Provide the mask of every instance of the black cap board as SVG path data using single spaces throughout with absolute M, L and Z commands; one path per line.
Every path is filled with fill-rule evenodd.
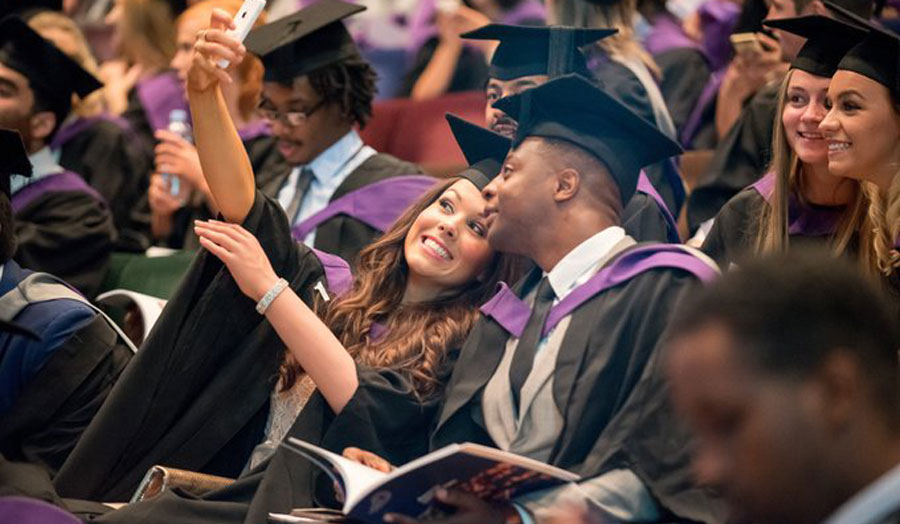
M 492 57 L 489 72 L 490 77 L 505 81 L 526 76 L 539 75 L 547 75 L 551 78 L 571 73 L 588 74 L 585 59 L 579 48 L 602 39 L 616 33 L 617 29 L 584 29 L 562 26 L 537 27 L 496 24 L 490 24 L 481 28 L 462 34 L 462 38 L 481 40 L 498 40 L 499 44 Z
M 455 115 L 449 113 L 445 115 L 458 145 L 469 165 L 459 176 L 472 182 L 479 190 L 483 190 L 500 171 L 507 154 L 511 146 L 511 140 L 502 135 L 467 121 Z
M 540 86 L 497 101 L 494 105 L 520 123 L 513 147 L 517 147 L 528 137 L 554 138 L 568 142 L 594 155 L 606 165 L 618 186 L 622 202 L 628 202 L 634 194 L 641 168 L 683 152 L 679 145 L 614 98 L 579 75 L 571 74 L 550 81 Z
M 334 63 L 360 56 L 358 48 L 341 20 L 366 9 L 364 6 L 347 3 L 335 0 L 321 0 L 291 15 L 260 27 L 250 32 L 245 41 L 246 49 L 260 57 L 265 67 L 265 81 L 288 82 L 295 78 Z
M 0 191 L 9 197 L 11 192 L 9 176 L 15 174 L 25 176 L 31 176 L 32 172 L 32 165 L 28 157 L 27 151 L 22 141 L 21 135 L 16 130 L 0 129 Z
M 869 29 L 868 34 L 855 46 L 848 51 L 838 65 L 838 69 L 855 72 L 871 79 L 887 87 L 895 98 L 900 99 L 900 37 L 837 5 L 827 0 L 824 4 L 841 19 Z
M 818 15 L 768 20 L 764 20 L 763 24 L 771 28 L 779 29 L 806 38 L 806 42 L 791 64 L 792 68 L 799 69 L 814 75 L 822 77 L 831 77 L 837 69 L 838 65 L 848 51 L 862 40 L 868 32 L 866 28 L 829 17 Z
M 43 100 L 50 105 L 48 109 L 56 113 L 58 126 L 70 111 L 73 93 L 82 98 L 103 86 L 98 80 L 60 50 L 33 30 L 19 16 L 9 16 L 0 21 L 0 64 L 18 72 L 28 79 L 31 89 Z

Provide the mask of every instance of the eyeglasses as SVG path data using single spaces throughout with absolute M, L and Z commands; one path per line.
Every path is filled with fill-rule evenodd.
M 300 111 L 280 112 L 273 109 L 260 106 L 258 109 L 260 116 L 271 123 L 277 121 L 286 126 L 291 127 L 298 127 L 306 123 L 311 116 L 319 109 L 326 104 L 324 98 L 310 109 L 306 111 Z

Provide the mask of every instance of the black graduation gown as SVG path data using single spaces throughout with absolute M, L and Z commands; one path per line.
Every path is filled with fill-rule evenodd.
M 80 325 L 47 359 L 24 386 L 9 409 L 0 416 L 0 451 L 7 459 L 37 464 L 53 474 L 60 467 L 108 395 L 113 385 L 131 358 L 132 351 L 116 332 L 101 316 L 94 314 L 93 319 L 66 324 L 67 315 L 74 308 L 82 309 L 87 306 L 66 301 L 48 301 L 30 305 L 16 316 L 16 321 L 38 333 L 45 341 Z M 24 340 L 21 336 L 2 333 L 0 337 L 0 353 L 37 351 L 40 344 Z M 10 291 L 29 274 L 13 262 L 7 262 L 0 284 L 0 295 Z
M 647 271 L 618 286 L 603 291 L 584 303 L 574 312 L 557 358 L 554 379 L 554 397 L 564 417 L 564 427 L 548 462 L 588 478 L 616 468 L 629 468 L 640 478 L 663 507 L 682 518 L 706 522 L 722 522 L 723 511 L 718 502 L 702 489 L 693 487 L 689 468 L 688 435 L 669 405 L 663 376 L 660 340 L 669 318 L 683 296 L 695 285 L 696 278 L 681 270 L 664 268 Z M 431 448 L 436 449 L 455 442 L 473 442 L 495 446 L 478 414 L 484 389 L 500 362 L 509 334 L 493 318 L 482 318 L 476 324 L 462 349 L 450 380 L 431 440 Z M 521 296 L 524 279 L 516 288 L 516 293 Z
M 710 76 L 710 70 L 708 61 L 699 49 L 683 47 L 662 52 L 654 57 L 662 72 L 662 78 L 660 84 L 660 89 L 671 115 L 677 131 L 681 132 L 694 109 Z
M 13 258 L 23 267 L 52 274 L 64 280 L 91 299 L 97 294 L 104 279 L 116 236 L 111 213 L 107 204 L 89 192 L 80 190 L 47 191 L 14 212 L 14 224 L 17 241 L 17 249 Z
M 632 198 L 624 208 L 622 215 L 622 227 L 628 235 L 639 241 L 669 242 L 671 237 L 668 223 L 659 205 L 651 196 L 638 192 Z
M 258 135 L 242 141 L 247 152 L 256 181 L 257 188 L 262 189 L 272 182 L 276 178 L 283 177 L 290 172 L 290 168 L 277 148 L 276 139 L 267 135 Z M 173 218 L 172 232 L 164 243 L 166 247 L 177 249 L 197 250 L 200 246 L 198 237 L 193 233 L 193 226 L 194 220 L 206 220 L 214 218 L 206 204 L 203 197 L 198 191 L 191 196 L 191 202 L 183 208 L 176 212 Z
M 780 83 L 770 83 L 754 95 L 742 111 L 738 120 L 721 142 L 717 145 L 714 156 L 705 172 L 700 175 L 687 203 L 687 219 L 692 232 L 702 223 L 716 216 L 723 205 L 737 193 L 757 180 L 765 173 L 770 159 L 773 127 L 777 105 L 777 96 Z
M 450 93 L 483 89 L 488 79 L 488 66 L 483 54 L 477 48 L 465 45 L 461 52 L 446 92 Z M 404 81 L 401 92 L 402 96 L 409 96 L 419 78 L 427 67 L 431 60 L 439 43 L 438 37 L 434 37 L 426 41 L 417 53 L 412 66 Z
M 338 256 L 347 261 L 353 266 L 360 251 L 382 233 L 356 219 L 343 215 L 338 215 L 322 223 L 316 230 L 315 248 Z M 350 192 L 368 185 L 394 176 L 420 174 L 424 171 L 418 166 L 398 159 L 390 155 L 378 153 L 366 160 L 345 179 L 331 197 L 330 203 Z M 290 173 L 286 172 L 279 176 L 274 177 L 260 189 L 269 197 L 275 198 Z
M 217 258 L 202 249 L 143 345 L 55 479 L 55 484 L 62 497 L 109 501 L 128 501 L 149 467 L 158 464 L 234 478 L 243 470 L 253 448 L 262 441 L 269 401 L 284 354 L 284 347 L 272 326 L 255 311 L 255 303 L 241 292 L 228 271 Z M 252 210 L 243 225 L 259 239 L 276 273 L 285 278 L 305 302 L 312 305 L 313 288 L 323 277 L 323 266 L 312 251 L 293 241 L 285 216 L 278 203 L 258 194 Z
M 763 207 L 769 204 L 755 188 L 749 187 L 739 193 L 725 204 L 718 214 L 701 248 L 708 255 L 716 261 L 723 270 L 727 270 L 732 263 L 740 264 L 741 259 L 754 253 L 758 236 L 759 222 Z M 821 231 L 789 232 L 789 239 L 791 247 L 815 244 L 824 245 L 831 241 L 833 230 L 826 233 Z M 833 214 L 836 218 L 842 211 L 843 207 L 832 207 L 816 206 L 812 209 L 822 214 Z M 858 253 L 858 238 L 854 237 L 848 246 L 848 253 Z
M 317 444 L 338 454 L 349 445 L 369 450 L 396 464 L 401 464 L 427 453 L 428 428 L 435 414 L 441 396 L 420 400 L 413 395 L 409 381 L 398 373 L 384 369 L 378 370 L 359 366 L 360 387 L 339 415 L 335 415 L 323 397 L 316 392 L 301 412 L 287 435 Z M 311 462 L 280 446 L 273 456 L 240 478 L 232 485 L 199 497 L 191 497 L 182 492 L 167 491 L 157 499 L 132 505 L 103 516 L 97 522 L 112 523 L 224 524 L 253 524 L 265 522 L 269 512 L 288 513 L 293 508 L 314 506 L 320 502 L 331 503 L 332 484 Z M 451 364 L 447 363 L 444 376 L 448 375 Z
M 146 208 L 146 196 L 153 159 L 151 150 L 145 148 L 142 141 L 133 140 L 128 131 L 108 119 L 96 118 L 84 123 L 86 126 L 60 144 L 60 165 L 82 176 L 109 204 L 114 224 L 118 234 L 116 246 L 117 250 L 143 252 L 150 244 L 150 217 Z M 77 121 L 69 125 L 80 125 Z

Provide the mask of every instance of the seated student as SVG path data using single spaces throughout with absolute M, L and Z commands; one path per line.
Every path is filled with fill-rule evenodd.
M 115 232 L 108 205 L 81 177 L 59 166 L 48 146 L 58 128 L 70 112 L 73 93 L 83 97 L 100 87 L 94 78 L 49 42 L 42 38 L 17 17 L 9 17 L 0 22 L 0 104 L 0 126 L 18 130 L 24 138 L 34 172 L 31 178 L 12 177 L 12 202 L 18 247 L 13 258 L 24 266 L 37 271 L 46 271 L 62 278 L 90 298 L 96 294 L 102 282 L 115 239 Z
M 633 19 L 636 13 L 635 3 L 627 1 L 558 0 L 549 8 L 548 19 L 550 23 L 583 28 L 616 29 L 617 33 L 596 43 L 585 50 L 588 65 L 595 78 L 599 80 L 604 89 L 633 111 L 674 140 L 678 135 L 657 83 L 659 70 L 652 58 L 635 38 L 633 27 Z M 664 200 L 668 209 L 677 217 L 685 197 L 684 183 L 672 159 L 645 168 L 645 172 Z
M 372 216 L 339 206 L 356 195 L 363 199 L 370 198 L 359 191 L 395 176 L 422 173 L 417 166 L 377 152 L 364 144 L 354 127 L 365 125 L 371 115 L 375 84 L 375 73 L 363 58 L 341 20 L 366 8 L 333 0 L 322 0 L 292 15 L 252 31 L 245 42 L 247 49 L 261 58 L 265 68 L 261 113 L 270 123 L 279 148 L 292 170 L 276 177 L 262 188 L 263 193 L 276 199 L 282 204 L 299 239 L 310 246 L 338 256 L 352 263 L 362 249 L 384 230 L 373 226 Z M 408 199 L 388 210 L 392 216 L 398 215 L 412 200 Z
M 831 174 L 828 169 L 828 144 L 818 127 L 827 113 L 826 97 L 830 80 L 843 56 L 865 36 L 866 31 L 830 18 L 814 15 L 769 21 L 765 24 L 807 39 L 794 61 L 780 89 L 777 113 L 781 118 L 774 132 L 772 149 L 774 153 L 771 171 L 760 180 L 731 199 L 720 211 L 701 248 L 725 269 L 748 253 L 761 253 L 785 250 L 793 243 L 824 239 L 829 242 L 835 255 L 858 251 L 858 233 L 862 231 L 869 204 L 858 182 Z
M 529 27 L 492 24 L 464 34 L 462 38 L 478 40 L 498 40 L 499 42 L 490 62 L 489 77 L 486 87 L 485 121 L 489 129 L 514 139 L 517 123 L 493 104 L 499 99 L 542 84 L 555 77 L 570 73 L 577 73 L 588 79 L 593 78 L 581 53 L 578 48 L 613 34 L 616 30 L 594 29 L 580 29 L 560 26 L 546 27 Z M 622 223 L 626 233 L 640 241 L 679 241 L 676 222 L 664 201 L 643 172 L 638 181 L 637 191 L 623 210 Z
M 461 38 L 462 34 L 493 22 L 511 25 L 541 26 L 545 24 L 545 9 L 539 0 L 480 0 L 473 2 L 459 2 L 451 9 L 444 9 L 440 2 L 420 2 L 418 10 L 413 14 L 411 47 L 416 52 L 402 92 L 414 100 L 424 100 L 437 97 L 446 93 L 481 89 L 487 77 L 486 60 L 491 54 L 490 46 L 468 45 Z
M 110 112 L 123 118 L 144 146 L 152 148 L 155 143 L 153 133 L 168 126 L 172 109 L 186 109 L 183 90 L 174 72 L 168 68 L 175 51 L 174 3 L 162 0 L 114 0 L 104 22 L 113 28 L 111 39 L 118 57 L 102 64 L 100 74 L 105 85 L 104 92 Z
M 517 278 L 511 264 L 488 248 L 480 187 L 498 171 L 509 140 L 473 126 L 459 139 L 467 154 L 484 162 L 456 177 L 438 183 L 407 210 L 379 241 L 362 251 L 356 278 L 348 275 L 346 263 L 295 241 L 279 204 L 256 189 L 248 158 L 222 100 L 219 85 L 231 77 L 213 64 L 222 56 L 234 63 L 242 59 L 237 43 L 223 34 L 231 17 L 217 10 L 205 39 L 198 40 L 188 81 L 199 154 L 211 191 L 229 225 L 211 222 L 197 224 L 202 246 L 225 261 L 228 269 L 203 249 L 127 373 L 54 482 L 61 496 L 99 500 L 128 500 L 150 465 L 159 464 L 233 477 L 271 453 L 292 426 L 304 437 L 324 442 L 337 450 L 358 441 L 406 459 L 425 450 L 427 423 L 440 396 L 447 366 L 477 316 L 476 306 L 488 298 L 501 278 Z M 140 512 L 167 511 L 164 503 L 131 509 L 108 517 L 127 521 Z M 382 410 L 363 425 L 370 410 Z M 248 507 L 237 507 L 240 522 Z M 239 495 L 254 495 L 240 487 Z
M 80 295 L 55 280 L 41 277 L 19 266 L 11 257 L 16 248 L 15 223 L 10 196 L 10 174 L 28 176 L 32 169 L 19 134 L 10 130 L 0 130 L 0 319 L 12 320 L 37 334 L 38 338 L 7 331 L 0 333 L 0 454 L 10 460 L 35 463 L 53 473 L 59 468 L 102 403 L 133 352 L 124 337 Z
M 687 220 L 692 233 L 700 229 L 705 237 L 712 220 L 724 204 L 736 194 L 762 177 L 765 173 L 771 157 L 772 133 L 776 112 L 778 90 L 782 85 L 774 81 L 758 91 L 743 108 L 738 119 L 717 146 L 714 156 L 706 170 L 699 177 L 687 204 Z M 826 16 L 830 15 L 821 0 L 791 0 L 783 2 L 771 2 L 768 16 L 769 20 L 816 14 Z M 775 33 L 780 43 L 783 59 L 789 62 L 793 60 L 803 43 L 801 38 L 776 28 Z M 872 0 L 837 0 L 841 5 L 865 17 L 871 16 Z
M 886 276 L 895 297 L 900 297 L 900 272 L 896 271 L 900 257 L 897 253 L 900 236 L 900 181 L 898 177 L 900 130 L 900 38 L 830 3 L 828 7 L 837 11 L 839 15 L 869 29 L 868 35 L 841 60 L 828 91 L 830 110 L 820 125 L 820 129 L 829 141 L 828 169 L 833 174 L 870 182 L 874 189 L 870 194 L 869 216 L 873 234 L 863 247 L 874 251 L 872 268 Z
M 897 349 L 899 342 L 895 309 L 848 261 L 836 260 L 824 263 L 828 252 L 797 250 L 750 262 L 684 303 L 670 334 L 667 369 L 673 400 L 696 435 L 695 468 L 698 479 L 724 495 L 733 505 L 736 521 L 845 524 L 887 524 L 900 522 L 900 379 Z
M 519 122 L 519 134 L 500 174 L 484 191 L 488 198 L 489 241 L 496 250 L 527 255 L 539 266 L 511 290 L 506 289 L 481 310 L 485 316 L 475 325 L 456 362 L 431 438 L 431 449 L 466 441 L 495 446 L 578 473 L 586 480 L 516 500 L 519 510 L 540 521 L 558 504 L 572 504 L 586 511 L 630 521 L 648 522 L 671 518 L 716 523 L 721 515 L 715 501 L 689 481 L 687 439 L 667 405 L 658 349 L 667 320 L 681 298 L 701 280 L 716 276 L 715 264 L 681 246 L 636 243 L 617 225 L 622 204 L 634 192 L 641 167 L 681 151 L 677 144 L 608 95 L 576 75 L 568 75 L 496 103 Z M 515 510 L 487 504 L 464 494 L 451 492 L 452 505 L 458 508 L 452 519 L 468 522 L 500 523 Z M 671 255 L 670 264 L 652 262 Z M 395 523 L 412 520 L 395 514 Z
M 134 140 L 126 121 L 107 114 L 102 90 L 98 90 L 73 105 L 72 114 L 63 122 L 50 143 L 50 148 L 57 157 L 60 165 L 82 176 L 109 204 L 117 234 L 116 250 L 143 252 L 149 245 L 149 215 L 147 211 L 146 194 L 152 157 L 151 151 Z M 97 74 L 98 66 L 84 35 L 74 21 L 61 13 L 52 11 L 41 11 L 26 19 L 30 27 L 65 53 L 91 74 Z
M 156 148 L 156 171 L 151 180 L 149 199 L 153 217 L 153 234 L 156 242 L 171 248 L 196 249 L 199 245 L 193 230 L 193 220 L 212 218 L 217 212 L 201 170 L 195 147 L 188 141 L 166 130 L 158 130 L 155 137 L 161 141 Z M 273 178 L 285 175 L 290 170 L 270 134 L 268 125 L 255 116 L 262 86 L 263 66 L 257 57 L 247 56 L 238 68 L 232 70 L 234 83 L 223 87 L 223 97 L 251 160 L 258 187 L 265 187 Z M 236 15 L 242 4 L 242 0 L 205 0 L 194 4 L 177 18 L 177 49 L 171 64 L 182 84 L 186 81 L 193 45 L 197 34 L 208 25 L 212 8 L 222 8 Z M 172 195 L 172 187 L 160 172 L 179 177 L 180 193 Z M 264 14 L 257 19 L 255 26 L 263 25 L 266 19 Z

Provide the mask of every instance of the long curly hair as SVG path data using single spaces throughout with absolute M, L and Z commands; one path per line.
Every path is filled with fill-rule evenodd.
M 786 251 L 789 244 L 788 226 L 789 218 L 789 203 L 791 196 L 802 204 L 806 202 L 801 190 L 803 173 L 801 161 L 789 145 L 781 118 L 786 103 L 789 86 L 793 71 L 788 71 L 779 90 L 776 113 L 777 117 L 773 125 L 773 156 L 769 171 L 775 173 L 775 185 L 770 204 L 763 207 L 759 215 L 756 239 L 756 252 L 762 254 Z M 844 254 L 854 237 L 860 234 L 860 260 L 868 260 L 862 240 L 864 234 L 869 200 L 857 181 L 852 181 L 855 190 L 853 198 L 841 217 L 836 230 L 831 239 L 830 250 L 836 256 Z
M 510 255 L 496 254 L 480 278 L 474 279 L 450 295 L 429 303 L 406 304 L 402 301 L 408 277 L 408 269 L 404 252 L 405 239 L 417 217 L 460 178 L 454 177 L 441 182 L 408 209 L 382 237 L 360 252 L 353 287 L 347 294 L 329 302 L 318 301 L 315 305 L 317 313 L 358 363 L 369 366 L 396 370 L 410 380 L 418 397 L 429 398 L 439 394 L 442 386 L 441 372 L 449 350 L 460 347 L 479 315 L 477 307 L 493 295 L 499 282 L 517 280 L 524 272 L 525 264 L 522 258 Z M 282 389 L 290 389 L 302 370 L 289 358 L 282 368 Z M 386 328 L 382 337 L 376 337 L 372 329 L 377 323 Z

